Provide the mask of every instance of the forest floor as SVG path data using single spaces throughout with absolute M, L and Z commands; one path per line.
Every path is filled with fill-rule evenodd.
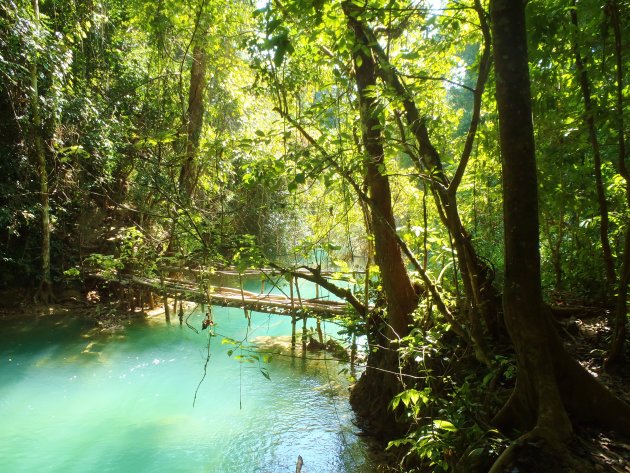
M 505 471 L 511 473 L 613 473 L 630 473 L 630 439 L 624 438 L 613 432 L 605 432 L 593 427 L 577 427 L 567 458 L 561 459 L 545 455 L 534 449 L 521 451 L 515 464 Z M 626 362 L 613 372 L 606 372 L 603 367 L 606 353 L 611 337 L 611 330 L 608 324 L 608 311 L 600 308 L 574 306 L 569 308 L 570 316 L 557 319 L 560 334 L 569 352 L 595 377 L 625 402 L 630 404 L 630 350 L 626 347 Z
M 561 472 L 590 473 L 630 473 L 630 439 L 623 438 L 613 432 L 605 432 L 592 427 L 577 427 L 568 458 L 561 459 L 542 454 L 536 448 L 520 450 L 517 460 L 504 472 L 515 473 L 557 473 Z M 630 403 L 630 345 L 626 351 L 626 362 L 613 372 L 607 372 L 602 368 L 611 333 L 607 320 L 607 310 L 597 308 L 569 306 L 557 318 L 557 326 L 567 348 L 584 367 L 619 397 Z M 134 311 L 120 310 L 118 304 L 102 301 L 94 294 L 85 296 L 77 291 L 65 291 L 57 295 L 55 303 L 49 306 L 36 304 L 29 292 L 23 289 L 0 290 L 0 321 L 37 315 L 72 314 L 93 320 L 96 330 L 115 331 L 133 319 L 164 314 L 161 306 L 152 311 Z

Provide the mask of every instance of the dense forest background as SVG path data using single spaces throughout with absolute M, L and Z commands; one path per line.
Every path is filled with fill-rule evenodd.
M 509 438 L 542 439 L 555 451 L 564 449 L 575 425 L 596 424 L 628 434 L 628 406 L 612 396 L 566 352 L 556 334 L 552 317 L 597 307 L 607 315 L 606 368 L 624 368 L 630 253 L 630 189 L 628 185 L 629 4 L 626 0 L 534 0 L 526 2 L 363 0 L 288 0 L 263 2 L 200 0 L 3 0 L 0 11 L 0 288 L 27 287 L 40 302 L 52 303 L 65 286 L 80 287 L 91 273 L 158 275 L 163 268 L 273 267 L 323 283 L 321 270 L 357 271 L 354 295 L 339 291 L 353 306 L 344 323 L 368 337 L 370 367 L 353 390 L 351 402 L 369 430 L 391 441 L 406 466 L 468 470 L 492 463 Z

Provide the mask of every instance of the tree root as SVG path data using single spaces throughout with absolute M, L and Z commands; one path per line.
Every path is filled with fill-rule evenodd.
M 518 450 L 523 444 L 526 440 L 527 434 L 526 434 L 512 442 L 509 446 L 504 449 L 492 466 L 487 473 L 500 473 L 515 460 Z
M 48 306 L 57 301 L 53 293 L 52 286 L 48 283 L 42 281 L 39 287 L 35 293 L 33 299 L 36 304 L 42 304 Z
M 504 450 L 494 462 L 488 473 L 499 473 L 505 470 L 518 459 L 519 455 L 524 448 L 528 446 L 533 446 L 538 448 L 542 451 L 548 451 L 553 453 L 554 458 L 558 459 L 562 462 L 568 461 L 568 454 L 567 445 L 556 445 L 550 444 L 545 434 L 545 430 L 536 425 L 531 431 L 527 432 L 515 440 L 507 447 Z

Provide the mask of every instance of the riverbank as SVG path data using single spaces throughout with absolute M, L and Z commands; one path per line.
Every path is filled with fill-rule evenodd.
M 32 291 L 20 288 L 13 288 L 0 291 L 0 320 L 5 320 L 26 317 L 67 314 L 71 313 L 77 316 L 94 322 L 95 326 L 108 330 L 127 324 L 131 321 L 140 318 L 147 317 L 151 318 L 164 316 L 164 305 L 156 305 L 152 308 L 144 307 L 131 310 L 125 307 L 118 301 L 103 300 L 97 291 L 89 291 L 85 293 L 74 289 L 68 289 L 56 292 L 54 302 L 48 305 L 40 304 L 34 300 Z M 184 310 L 190 312 L 196 305 L 183 301 Z

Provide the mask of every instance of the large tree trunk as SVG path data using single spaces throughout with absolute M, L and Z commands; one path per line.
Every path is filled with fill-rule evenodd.
M 32 129 L 40 188 L 41 219 L 42 237 L 41 260 L 42 262 L 40 287 L 35 297 L 39 301 L 48 304 L 52 297 L 52 288 L 50 254 L 50 212 L 46 155 L 42 127 L 42 122 L 39 104 L 38 77 L 38 67 L 36 56 L 32 61 L 30 68 L 31 82 L 31 89 L 30 94 L 32 121 Z M 39 0 L 32 0 L 36 29 L 40 26 Z
M 576 70 L 584 102 L 584 119 L 593 153 L 595 182 L 600 216 L 600 234 L 607 287 L 605 292 L 611 291 L 615 283 L 615 275 L 614 264 L 609 239 L 609 223 L 608 206 L 605 193 L 602 175 L 602 162 L 599 141 L 597 137 L 595 122 L 595 110 L 591 98 L 591 89 L 587 71 L 579 49 L 577 35 L 579 31 L 576 2 L 573 0 L 570 11 L 571 21 L 575 30 L 573 36 L 572 46 L 576 64 Z
M 623 55 L 620 14 L 617 0 L 609 0 L 607 10 L 613 29 L 615 42 L 616 88 L 616 103 L 618 146 L 618 161 L 617 165 L 619 174 L 623 177 L 626 183 L 626 198 L 627 208 L 630 209 L 630 176 L 626 162 L 625 130 L 624 125 L 623 68 Z M 630 283 L 630 224 L 626 223 L 625 239 L 620 279 L 618 285 L 616 310 L 614 319 L 612 323 L 614 329 L 613 338 L 606 362 L 607 367 L 618 364 L 623 358 L 626 335 L 628 287 Z
M 178 190 L 180 198 L 179 202 L 180 206 L 188 205 L 194 196 L 198 178 L 198 166 L 196 159 L 198 154 L 201 135 L 203 128 L 204 108 L 204 99 L 206 84 L 206 70 L 207 54 L 205 50 L 205 34 L 202 34 L 201 38 L 197 39 L 194 44 L 188 100 L 188 108 L 184 120 L 184 125 L 186 129 L 186 143 L 183 162 L 180 168 Z M 176 234 L 178 226 L 178 214 L 174 214 L 168 239 L 168 244 L 164 256 L 173 257 L 177 251 L 177 243 Z M 169 277 L 177 277 L 177 273 L 171 273 Z
M 497 293 L 492 284 L 494 273 L 478 256 L 472 244 L 470 235 L 465 228 L 459 214 L 457 202 L 457 188 L 463 176 L 472 148 L 476 132 L 481 106 L 481 99 L 489 71 L 490 49 L 490 40 L 484 15 L 480 3 L 476 1 L 475 8 L 479 10 L 480 20 L 485 37 L 473 107 L 473 114 L 465 146 L 461 156 L 460 163 L 452 181 L 446 175 L 440 155 L 430 140 L 429 132 L 411 95 L 403 83 L 372 30 L 363 22 L 356 19 L 354 28 L 361 33 L 362 45 L 373 53 L 377 60 L 375 64 L 378 74 L 387 85 L 396 92 L 403 105 L 405 119 L 417 143 L 419 154 L 416 165 L 421 173 L 431 176 L 431 188 L 443 222 L 452 237 L 464 286 L 468 310 L 468 326 L 471 337 L 474 341 L 477 357 L 482 361 L 491 364 L 485 348 L 481 318 L 485 319 L 488 328 L 496 334 L 497 322 Z
M 621 275 L 619 279 L 617 299 L 614 317 L 611 322 L 613 329 L 613 335 L 611 344 L 605 364 L 607 369 L 619 364 L 623 360 L 626 337 L 627 309 L 628 288 L 630 281 L 630 225 L 626 224 L 626 230 L 624 236 L 625 241 L 623 251 L 623 257 L 621 271 Z
M 543 439 L 548 447 L 561 450 L 572 434 L 572 419 L 596 423 L 617 429 L 622 433 L 630 431 L 630 407 L 613 396 L 574 360 L 568 355 L 553 328 L 549 315 L 543 308 L 540 274 L 539 232 L 537 196 L 537 183 L 525 23 L 525 0 L 495 0 L 491 11 L 495 46 L 494 53 L 501 152 L 502 156 L 505 236 L 505 264 L 504 317 L 516 352 L 518 371 L 516 386 L 508 402 L 494 420 L 505 431 L 513 428 L 530 430 L 526 439 Z
M 181 168 L 179 180 L 180 191 L 185 197 L 190 198 L 193 196 L 197 178 L 195 159 L 198 153 L 201 134 L 203 126 L 204 104 L 204 96 L 206 85 L 206 65 L 207 55 L 204 48 L 205 35 L 202 35 L 202 38 L 196 42 L 193 50 L 193 57 L 191 71 L 187 117 L 186 125 L 187 137 L 185 156 L 184 162 Z
M 372 226 L 375 242 L 375 261 L 380 267 L 384 291 L 387 299 L 388 321 L 391 336 L 403 337 L 409 333 L 409 327 L 412 322 L 411 314 L 417 305 L 417 298 L 406 269 L 397 240 L 390 230 L 396 227 L 394 218 L 389 180 L 385 174 L 384 153 L 381 130 L 382 126 L 378 114 L 376 100 L 373 93 L 376 86 L 376 64 L 370 53 L 363 48 L 354 48 L 353 59 L 359 100 L 366 179 L 370 198 L 373 204 L 373 213 L 378 213 L 378 217 L 372 216 Z M 355 7 L 345 1 L 344 6 L 349 25 L 356 37 L 357 45 L 365 45 L 367 40 L 363 35 L 362 31 L 354 17 L 357 12 Z
M 370 352 L 368 368 L 353 391 L 351 401 L 358 414 L 365 420 L 376 434 L 385 436 L 397 433 L 397 422 L 388 407 L 391 399 L 402 388 L 395 374 L 400 367 L 395 344 L 391 341 L 407 335 L 413 322 L 411 315 L 417 304 L 417 297 L 408 275 L 397 239 L 390 228 L 396 228 L 392 206 L 391 192 L 388 178 L 385 174 L 384 151 L 381 132 L 382 128 L 373 92 L 376 86 L 376 64 L 369 50 L 361 47 L 353 47 L 353 58 L 355 77 L 359 99 L 366 181 L 373 206 L 371 223 L 374 234 L 375 262 L 379 265 L 387 306 L 386 328 L 372 325 L 373 334 L 370 341 L 382 346 L 379 350 Z M 349 26 L 355 37 L 356 45 L 365 45 L 367 41 L 356 19 L 360 9 L 348 2 L 344 2 L 343 7 Z

